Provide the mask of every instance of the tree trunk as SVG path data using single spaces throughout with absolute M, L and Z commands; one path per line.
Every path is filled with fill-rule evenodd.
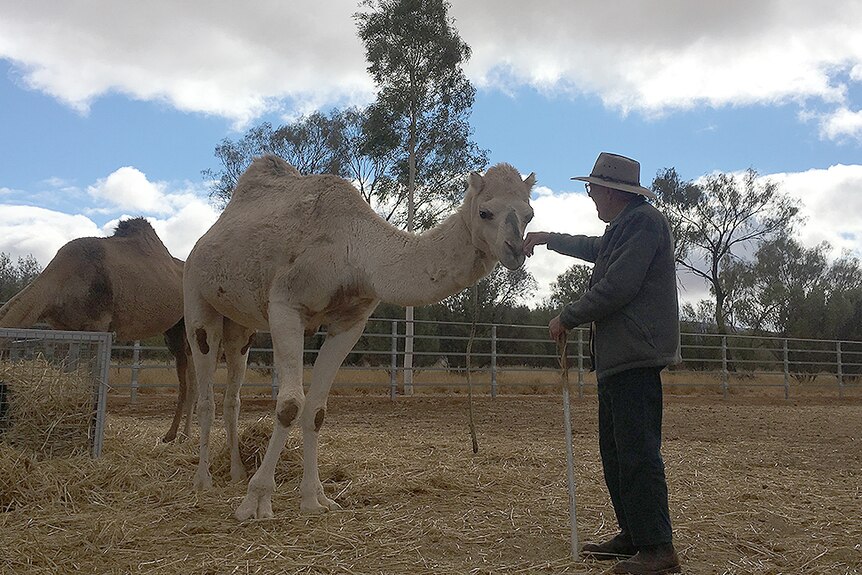
M 408 165 L 409 169 L 408 178 L 408 203 L 407 226 L 408 232 L 413 233 L 414 229 L 415 201 L 416 157 L 416 127 L 417 123 L 415 113 L 411 118 L 408 147 L 409 151 Z M 414 313 L 413 305 L 405 308 L 405 337 L 404 360 L 404 395 L 413 395 L 413 375 Z

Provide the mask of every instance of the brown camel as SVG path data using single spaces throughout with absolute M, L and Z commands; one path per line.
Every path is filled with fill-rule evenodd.
M 187 382 L 195 383 L 193 367 L 188 358 L 183 313 L 182 274 L 184 262 L 172 257 L 150 224 L 143 217 L 120 221 L 111 238 L 86 237 L 73 240 L 63 246 L 41 274 L 0 309 L 0 327 L 26 328 L 43 321 L 55 329 L 81 331 L 115 332 L 117 341 L 145 339 L 163 332 L 168 349 L 175 358 L 179 387 L 178 400 L 173 421 L 163 441 L 175 439 L 184 408 L 187 416 L 184 433 L 189 432 L 191 410 L 194 403 L 193 394 L 187 393 Z

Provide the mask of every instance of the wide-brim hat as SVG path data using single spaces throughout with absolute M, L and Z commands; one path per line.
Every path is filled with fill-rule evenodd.
M 598 157 L 590 175 L 574 177 L 570 179 L 583 181 L 631 193 L 642 195 L 654 200 L 657 196 L 650 190 L 640 185 L 640 164 L 636 160 L 616 154 L 605 152 L 601 152 Z

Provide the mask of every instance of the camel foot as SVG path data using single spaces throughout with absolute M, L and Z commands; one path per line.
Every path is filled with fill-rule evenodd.
M 343 508 L 333 500 L 326 497 L 323 493 L 321 487 L 321 491 L 311 498 L 302 501 L 300 505 L 300 511 L 304 514 L 321 514 L 330 511 L 335 511 Z
M 250 519 L 266 519 L 274 517 L 271 504 L 271 495 L 258 494 L 250 491 L 245 497 L 235 512 L 236 520 L 243 521 Z
M 172 442 L 176 439 L 177 435 L 177 434 L 176 430 L 169 430 L 166 435 L 162 438 L 162 442 L 164 443 L 168 443 Z
M 211 475 L 208 470 L 204 470 L 198 469 L 194 477 L 193 483 L 194 489 L 198 491 L 211 489 L 213 485 L 212 479 Z
M 231 467 L 231 482 L 235 483 L 244 482 L 248 476 L 245 467 L 241 464 Z

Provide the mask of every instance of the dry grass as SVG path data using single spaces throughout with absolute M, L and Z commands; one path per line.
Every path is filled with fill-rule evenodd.
M 196 494 L 190 487 L 197 456 L 196 441 L 165 445 L 159 441 L 173 403 L 169 396 L 147 396 L 134 408 L 114 398 L 110 409 L 103 457 L 97 461 L 82 456 L 38 461 L 6 446 L 0 453 L 0 571 L 4 573 L 455 573 L 605 573 L 609 564 L 570 558 L 561 400 L 559 396 L 479 398 L 475 404 L 480 450 L 475 456 L 470 449 L 465 398 L 423 396 L 391 402 L 384 397 L 331 397 L 321 445 L 321 476 L 328 491 L 346 510 L 311 517 L 298 515 L 299 441 L 292 435 L 276 473 L 275 519 L 237 523 L 231 515 L 246 489 L 231 483 L 220 431 L 215 433 L 214 490 Z M 825 399 L 793 403 L 768 398 L 724 401 L 708 397 L 669 397 L 665 413 L 665 453 L 677 546 L 689 574 L 858 574 L 862 560 L 862 448 L 862 401 Z M 591 396 L 572 401 L 580 540 L 601 538 L 613 532 L 612 512 L 603 485 L 596 443 L 596 400 Z M 243 411 L 243 456 L 250 471 L 257 463 L 271 427 L 270 401 L 248 399 Z
M 95 410 L 94 397 L 94 382 L 91 374 L 84 368 L 70 370 L 41 358 L 16 362 L 0 361 L 0 382 L 4 383 L 7 403 L 0 426 L 0 439 L 7 445 L 26 451 L 37 452 L 46 456 L 63 456 L 89 452 L 91 427 Z
M 501 394 L 559 395 L 560 374 L 558 370 L 511 366 L 499 368 L 497 375 L 497 391 Z M 384 395 L 389 393 L 390 375 L 386 369 L 341 367 L 333 386 L 332 395 Z M 721 374 L 717 372 L 687 371 L 670 371 L 663 374 L 668 395 L 720 397 L 724 395 Z M 417 369 L 414 375 L 414 392 L 419 395 L 467 395 L 466 375 L 453 370 Z M 783 374 L 760 375 L 730 374 L 728 395 L 732 397 L 764 397 L 785 398 L 785 384 Z M 787 391 L 790 398 L 828 396 L 839 397 L 839 387 L 835 375 L 821 374 L 803 381 L 790 377 Z M 161 368 L 141 369 L 138 378 L 141 394 L 160 394 L 177 386 L 172 364 L 164 364 Z M 246 397 L 268 397 L 271 393 L 271 377 L 268 370 L 249 367 L 242 393 Z M 131 372 L 130 367 L 112 368 L 110 380 L 116 394 L 127 395 Z M 491 395 L 490 374 L 486 371 L 476 371 L 472 377 L 475 393 Z M 584 371 L 580 392 L 584 395 L 595 395 L 596 381 L 594 372 Z M 862 398 L 862 382 L 848 378 L 842 394 L 849 398 Z M 573 366 L 570 370 L 570 379 L 574 394 L 579 392 L 578 371 Z M 224 368 L 215 372 L 215 386 L 224 386 L 227 378 Z M 396 386 L 400 394 L 403 388 L 403 375 L 399 372 Z M 305 368 L 304 381 L 311 381 L 311 368 Z

